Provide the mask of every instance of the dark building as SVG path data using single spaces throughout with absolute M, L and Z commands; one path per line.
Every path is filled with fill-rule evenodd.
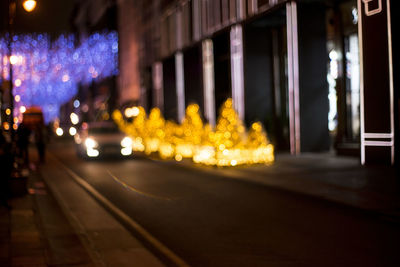
M 156 106 L 162 109 L 166 118 L 179 121 L 183 118 L 185 107 L 192 102 L 199 103 L 205 119 L 214 125 L 220 106 L 226 98 L 232 97 L 237 112 L 247 125 L 257 120 L 262 121 L 278 151 L 289 151 L 293 154 L 334 150 L 340 155 L 344 154 L 359 156 L 362 163 L 382 162 L 393 164 L 399 157 L 399 146 L 396 138 L 399 134 L 399 95 L 394 73 L 398 70 L 398 62 L 394 62 L 391 17 L 397 1 L 383 0 L 201 0 L 153 0 L 131 1 L 118 1 L 118 26 L 120 38 L 120 67 L 119 88 L 121 98 L 137 100 L 148 109 Z

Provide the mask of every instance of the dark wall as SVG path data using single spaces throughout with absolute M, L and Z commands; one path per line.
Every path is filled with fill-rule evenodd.
M 299 75 L 300 113 L 300 124 L 301 152 L 329 150 L 330 144 L 328 125 L 328 114 L 329 106 L 328 99 L 327 68 L 327 48 L 325 16 L 326 11 L 323 4 L 313 3 L 308 4 L 304 3 L 299 3 L 298 8 L 298 26 L 299 58 Z
M 230 58 L 230 38 L 229 31 L 226 31 L 219 34 L 213 38 L 214 52 L 214 64 L 215 86 L 215 109 L 218 117 L 219 111 L 222 105 L 226 99 L 232 96 L 231 91 L 231 81 Z
M 273 81 L 272 58 L 271 33 L 269 29 L 265 27 L 256 27 L 251 25 L 245 26 L 245 37 L 244 54 L 245 60 L 244 64 L 245 78 L 245 122 L 248 127 L 252 122 L 259 121 L 263 122 L 267 132 L 271 132 L 272 125 L 273 105 L 272 101 L 273 99 Z
M 252 122 L 261 121 L 266 129 L 269 138 L 275 146 L 277 151 L 287 151 L 289 148 L 289 139 L 287 105 L 287 78 L 285 72 L 287 54 L 286 29 L 286 13 L 284 8 L 276 10 L 272 13 L 245 24 L 244 29 L 244 64 L 245 86 L 245 122 L 248 127 Z
M 145 67 L 143 71 L 143 78 L 142 76 L 143 82 L 142 80 L 144 89 L 145 87 L 145 92 L 142 92 L 143 95 L 145 99 L 144 101 L 145 103 L 145 107 L 147 112 L 151 112 L 150 111 L 155 105 L 155 103 L 153 103 L 153 93 L 152 76 L 152 68 L 150 67 Z
M 90 32 L 96 32 L 101 31 L 105 29 L 112 30 L 116 30 L 118 29 L 117 22 L 117 5 L 112 5 L 112 6 L 108 8 L 97 23 L 90 28 Z
M 387 15 L 384 11 L 371 16 L 367 16 L 364 11 L 359 13 L 362 20 L 362 51 L 363 91 L 364 113 L 364 129 L 365 133 L 389 133 L 391 130 L 391 116 L 390 103 L 391 99 L 390 90 L 390 79 L 389 56 L 387 25 Z M 365 150 L 365 164 L 386 163 L 391 163 L 391 148 L 382 146 L 371 147 L 369 145 Z M 386 1 L 382 1 L 382 9 L 386 12 Z
M 176 87 L 175 64 L 175 59 L 173 56 L 163 61 L 163 70 L 164 102 L 164 115 L 166 119 L 171 120 L 177 121 L 178 116 L 177 109 L 177 96 Z
M 185 92 L 185 102 L 186 108 L 189 104 L 194 103 L 198 104 L 202 113 L 203 113 L 204 109 L 203 85 L 202 76 L 203 71 L 202 66 L 202 61 L 201 46 L 197 45 L 189 49 L 184 52 L 184 70 Z
M 0 2 L 0 31 L 1 33 L 6 32 L 8 28 L 7 29 L 8 21 L 7 19 L 8 15 L 8 1 L 3 1 L 5 0 L 1 1 Z

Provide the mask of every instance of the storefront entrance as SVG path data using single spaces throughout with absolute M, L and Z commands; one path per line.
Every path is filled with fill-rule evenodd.
M 245 121 L 247 126 L 256 121 L 262 121 L 270 139 L 275 145 L 277 151 L 289 151 L 289 123 L 287 85 L 288 85 L 287 74 L 287 63 L 286 14 L 285 8 L 281 8 L 273 13 L 250 22 L 244 26 L 244 57 L 245 93 Z
M 328 125 L 332 140 L 333 147 L 337 150 L 338 154 L 360 156 L 360 74 L 359 51 L 358 28 L 358 18 L 357 3 L 355 0 L 338 2 L 327 8 L 327 31 L 328 75 L 327 77 L 329 89 L 328 99 L 329 103 Z

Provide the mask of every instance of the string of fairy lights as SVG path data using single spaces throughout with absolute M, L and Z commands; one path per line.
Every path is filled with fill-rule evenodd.
M 0 38 L 0 83 L 9 80 L 10 62 L 12 65 L 13 77 L 14 115 L 18 118 L 26 107 L 37 106 L 42 108 L 46 123 L 59 117 L 59 109 L 61 105 L 67 102 L 77 94 L 79 85 L 86 85 L 94 81 L 100 80 L 118 74 L 118 36 L 116 32 L 102 32 L 90 35 L 78 45 L 74 35 L 61 35 L 53 41 L 48 34 L 36 34 L 14 35 L 11 43 L 12 55 L 8 58 L 7 36 Z

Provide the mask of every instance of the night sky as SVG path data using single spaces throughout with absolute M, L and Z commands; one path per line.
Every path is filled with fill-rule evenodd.
M 35 10 L 29 13 L 24 10 L 22 6 L 22 0 L 17 0 L 17 12 L 15 22 L 15 32 L 45 32 L 53 34 L 57 34 L 65 32 L 70 32 L 72 29 L 71 16 L 74 9 L 75 1 L 71 0 L 38 0 Z M 7 0 L 0 0 L 3 2 L 1 8 L 2 9 L 1 14 L 4 19 L 7 15 Z M 6 28 L 5 27 L 3 18 L 3 22 L 2 28 Z

